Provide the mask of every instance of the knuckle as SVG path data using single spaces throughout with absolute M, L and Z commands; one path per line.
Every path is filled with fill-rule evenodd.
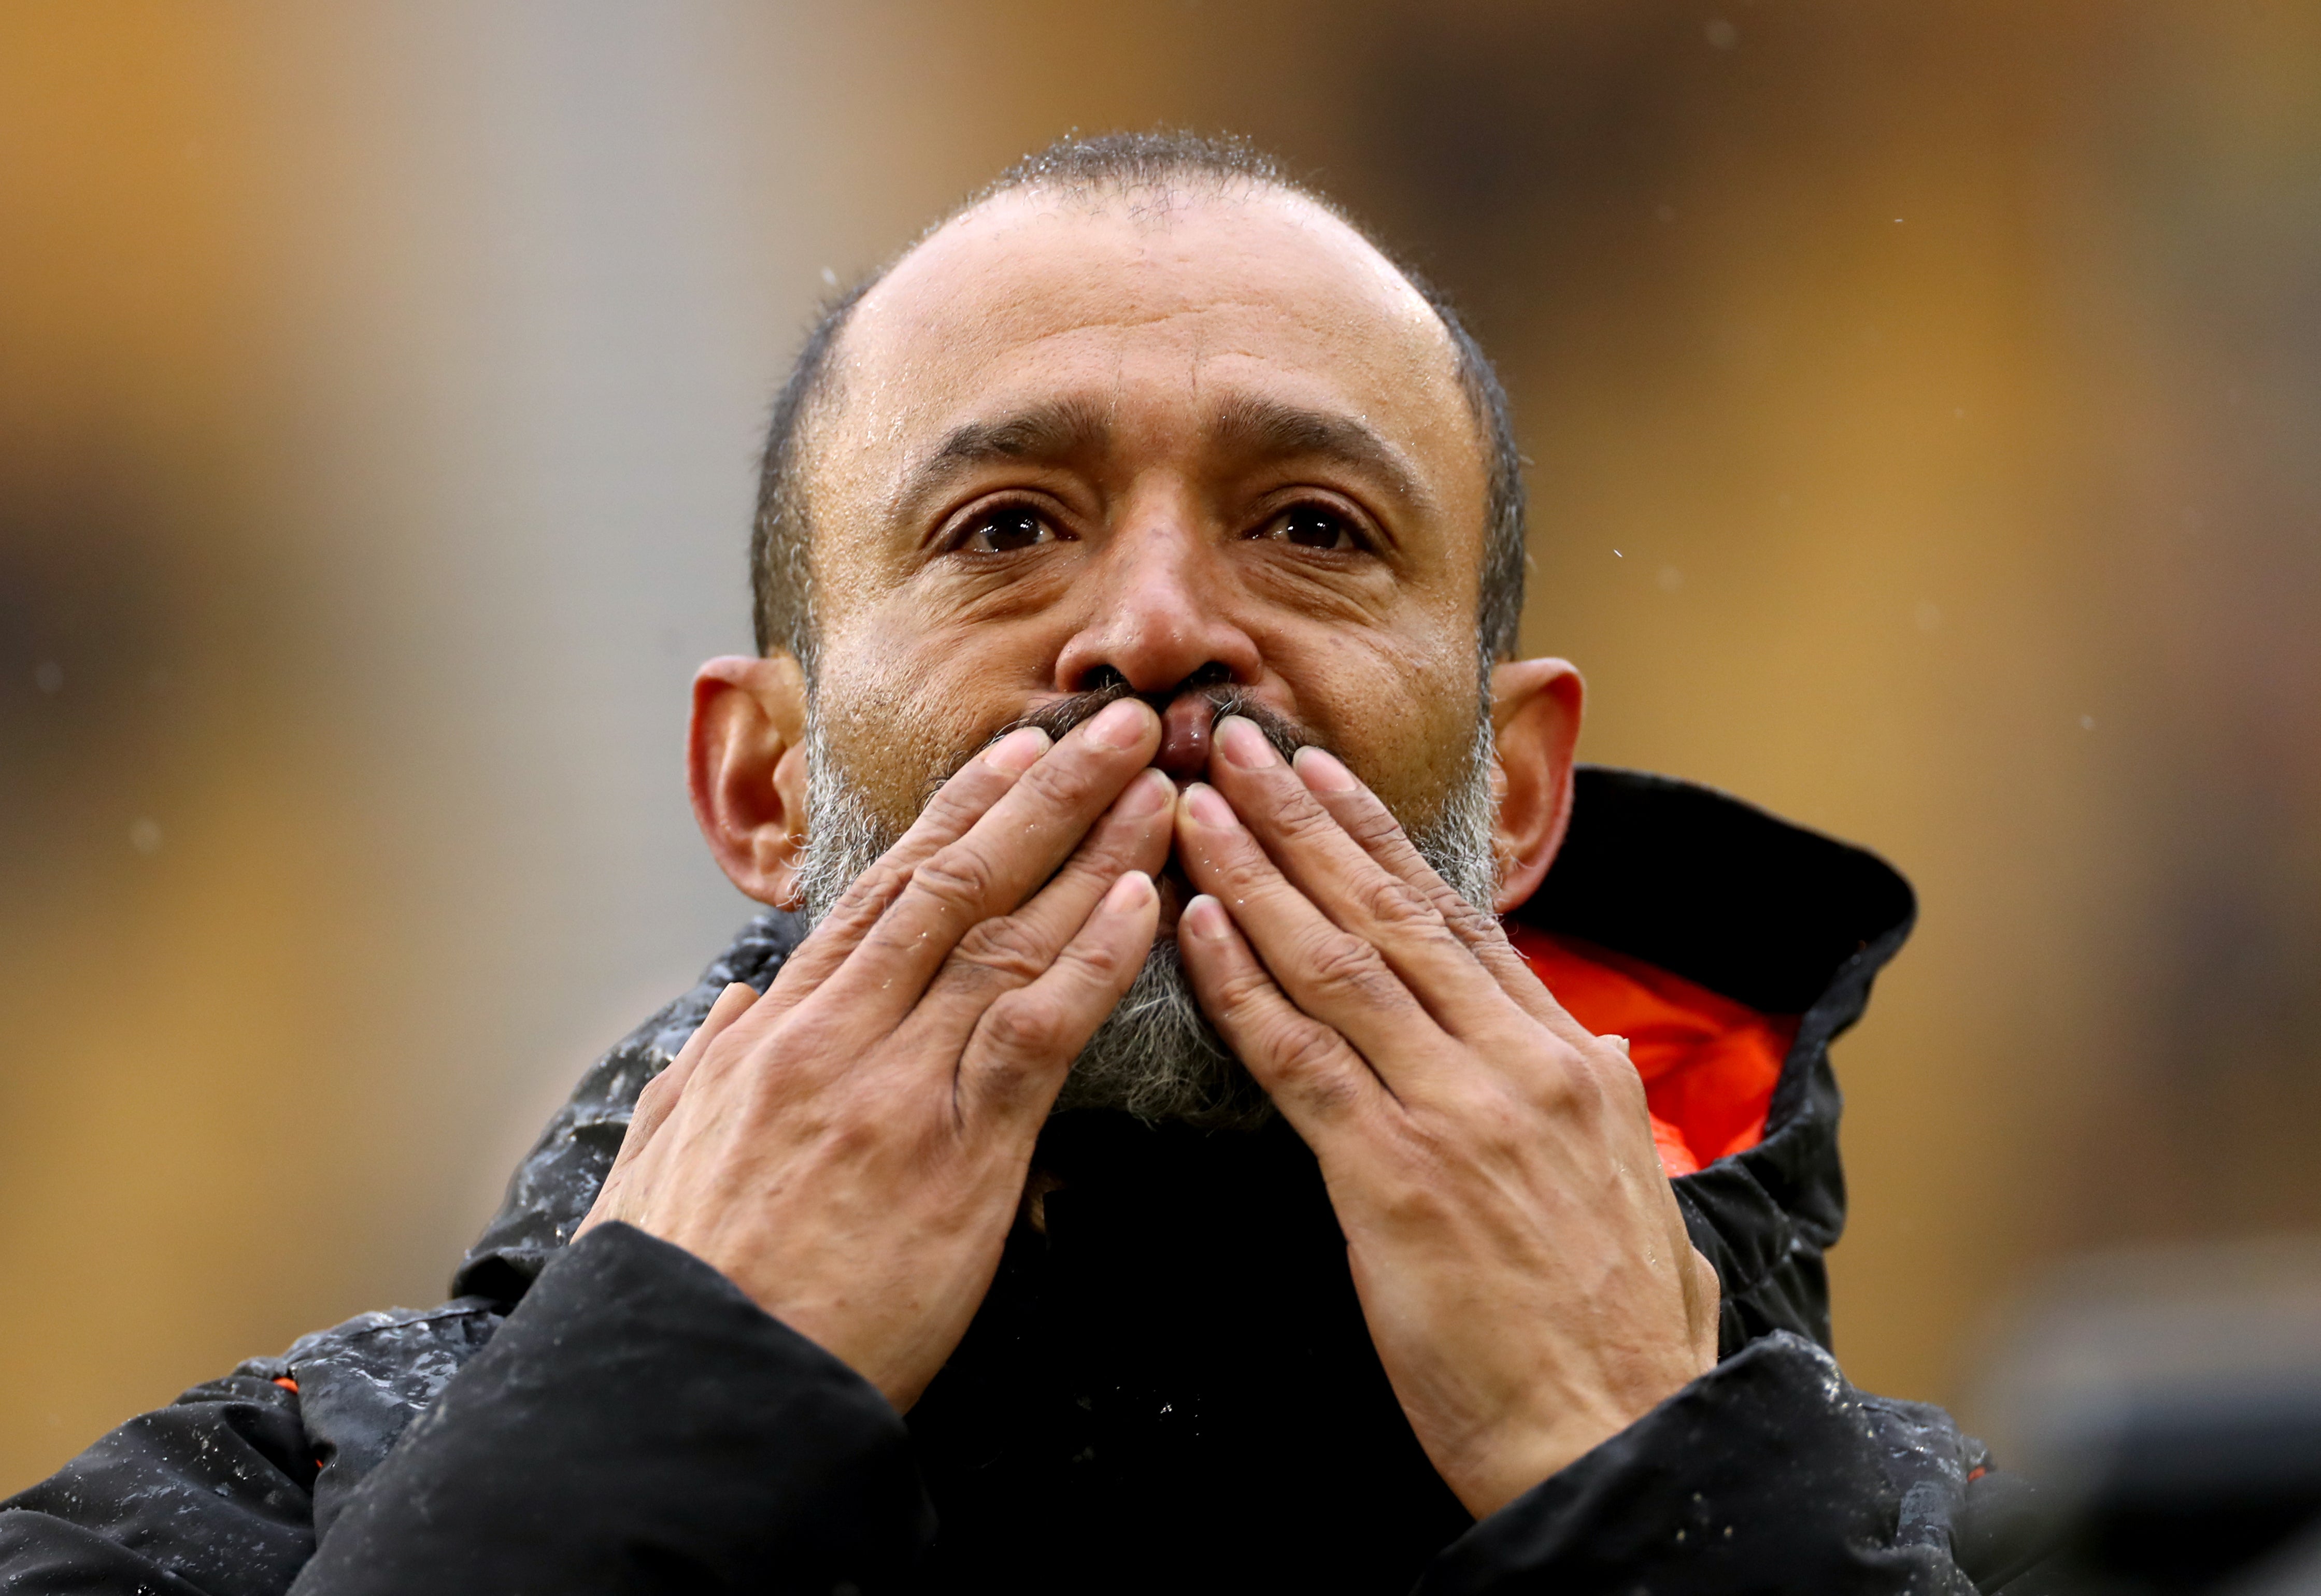
M 807 945 L 846 940 L 863 933 L 884 915 L 897 895 L 906 871 L 890 859 L 883 859 L 858 876 L 843 891 L 822 923 L 808 935 Z
M 1024 985 L 1038 978 L 1050 965 L 1053 954 L 1042 937 L 1020 917 L 1011 916 L 986 919 L 970 927 L 954 949 L 952 959 L 958 963 L 977 966 L 1015 983 Z
M 1643 1108 L 1644 1091 L 1641 1076 L 1624 1056 L 1608 1044 L 1599 1043 L 1583 1048 L 1560 1046 L 1552 1049 L 1545 1066 L 1537 1072 L 1534 1095 L 1546 1109 L 1559 1116 L 1597 1120 L 1609 1112 Z
M 1277 824 L 1287 837 L 1293 841 L 1301 841 L 1338 829 L 1338 822 L 1299 786 L 1293 789 L 1285 789 L 1286 801 L 1281 804 L 1277 817 Z
M 1350 1104 L 1358 1093 L 1359 1083 L 1351 1074 L 1346 1048 L 1335 1033 L 1303 1017 L 1284 1017 L 1261 1044 L 1280 1087 L 1296 1092 L 1318 1108 L 1328 1108 Z
M 1219 870 L 1224 889 L 1218 896 L 1236 898 L 1258 898 L 1270 895 L 1277 879 L 1272 862 L 1252 846 L 1245 846 L 1223 854 L 1213 861 Z
M 942 907 L 974 912 L 989 901 L 997 883 L 992 862 L 978 849 L 962 842 L 942 847 L 912 872 L 911 889 L 924 894 Z
M 1218 979 L 1214 996 L 1216 1008 L 1224 1016 L 1237 1017 L 1247 1016 L 1262 1007 L 1266 999 L 1275 990 L 1273 981 L 1264 970 L 1252 962 L 1232 969 Z
M 1351 935 L 1337 934 L 1324 937 L 1306 960 L 1307 973 L 1319 997 L 1372 1005 L 1391 1001 L 1393 979 L 1375 948 L 1368 942 Z
M 1113 943 L 1098 940 L 1083 939 L 1069 945 L 1057 958 L 1058 963 L 1068 963 L 1086 976 L 1098 982 L 1110 983 L 1115 981 L 1130 962 L 1132 951 Z
M 1366 877 L 1355 889 L 1356 907 L 1366 917 L 1388 930 L 1439 929 L 1443 926 L 1443 917 L 1429 901 L 1403 880 L 1381 872 Z
M 1465 943 L 1488 952 L 1493 959 L 1512 959 L 1516 957 L 1497 919 L 1445 885 L 1432 895 L 1432 900 L 1448 926 Z
M 1284 1016 L 1270 1028 L 1271 1034 L 1264 1038 L 1266 1050 L 1279 1073 L 1288 1078 L 1304 1081 L 1340 1062 L 1341 1041 L 1334 1033 L 1302 1016 Z
M 1598 1037 L 1590 1046 L 1572 1052 L 1572 1072 L 1586 1081 L 1592 1090 L 1619 1100 L 1633 1096 L 1640 1100 L 1643 1094 L 1643 1078 L 1627 1053 L 1610 1042 Z
M 1541 1109 L 1558 1118 L 1568 1118 L 1586 1113 L 1597 1096 L 1584 1062 L 1558 1055 L 1533 1075 L 1527 1094 Z
M 1023 991 L 1004 996 L 987 1010 L 981 1026 L 985 1041 L 1000 1061 L 1024 1062 L 1051 1059 L 1068 1046 L 1069 1019 L 1058 1004 L 1041 994 Z
M 1085 757 L 1071 757 L 1068 752 L 1065 757 L 1044 759 L 1032 769 L 1025 779 L 1031 792 L 1042 801 L 1068 809 L 1078 809 L 1091 803 L 1097 792 L 1100 772 L 1096 762 Z

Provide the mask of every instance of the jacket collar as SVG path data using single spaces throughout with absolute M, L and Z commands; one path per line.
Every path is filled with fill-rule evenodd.
M 1547 880 L 1514 917 L 1626 953 L 1766 1013 L 1799 1015 L 1799 1027 L 1775 1089 L 1762 1142 L 1673 1182 L 1695 1244 L 1718 1270 L 1725 1294 L 1723 1337 L 1726 1352 L 1777 1327 L 1830 1341 L 1824 1254 L 1843 1231 L 1846 1199 L 1837 1137 L 1843 1099 L 1829 1060 L 1829 1044 L 1862 1016 L 1875 975 L 1902 946 L 1916 919 L 1915 898 L 1906 881 L 1880 859 L 1707 788 L 1646 773 L 1584 765 L 1579 772 L 1571 827 Z

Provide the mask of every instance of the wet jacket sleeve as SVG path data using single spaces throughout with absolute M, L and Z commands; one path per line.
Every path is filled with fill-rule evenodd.
M 1470 1596 L 1651 1591 L 1657 1596 L 1818 1591 L 1970 1595 L 2012 1577 L 2025 1563 L 2018 1546 L 1988 1547 L 1989 1534 L 1968 1535 L 1985 1479 L 1978 1453 L 1936 1409 L 1868 1397 L 1848 1385 L 1825 1351 L 1785 1331 L 1748 1345 L 1634 1424 L 1480 1523 L 1440 1555 L 1420 1582 L 1415 1596 Z
M 350 1500 L 294 1588 L 299 1596 L 367 1596 L 441 1591 L 552 1591 L 569 1593 L 884 1591 L 900 1585 L 934 1534 L 902 1419 L 875 1390 L 839 1360 L 763 1312 L 718 1272 L 683 1251 L 623 1225 L 595 1230 L 545 1270 L 523 1303 Z
M 311 1487 L 315 1474 L 294 1393 L 259 1375 L 243 1373 L 193 1389 L 172 1406 L 145 1414 L 110 1433 L 48 1480 L 0 1504 L 0 1588 L 15 1596 L 71 1591 L 82 1596 L 281 1596 L 313 1551 Z

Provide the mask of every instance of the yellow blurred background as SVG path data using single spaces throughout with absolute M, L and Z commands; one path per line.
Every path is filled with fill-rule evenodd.
M 366 1308 L 434 1300 L 517 1154 L 588 1057 L 690 977 L 746 912 L 692 835 L 678 766 L 686 680 L 699 657 L 747 648 L 743 555 L 755 433 L 809 306 L 1010 159 L 1066 130 L 1181 125 L 1245 132 L 1374 222 L 1459 299 L 1506 373 L 1533 470 L 1535 569 L 1525 643 L 1579 661 L 1593 684 L 1587 755 L 1707 780 L 1885 853 L 1919 886 L 1923 926 L 1840 1060 L 1855 1218 L 1835 1260 L 1837 1348 L 1857 1382 L 1904 1396 L 1959 1397 L 1991 1307 L 2078 1248 L 2321 1227 L 2321 9 L 2307 4 L 1250 0 L 775 5 L 413 0 L 339 6 L 0 2 L 0 1492 L 187 1384 Z

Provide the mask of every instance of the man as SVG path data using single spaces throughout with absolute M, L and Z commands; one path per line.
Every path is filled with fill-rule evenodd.
M 703 981 L 599 1062 L 525 1165 L 442 1309 L 366 1316 L 132 1422 L 0 1512 L 6 1589 L 187 1591 L 1125 1590 L 1974 1590 L 2022 1565 L 2016 1494 L 1938 1411 L 1854 1392 L 1829 1360 L 1822 1255 L 1843 1218 L 1827 1048 L 1908 930 L 1909 891 L 1879 862 L 1695 788 L 1573 766 L 1582 689 L 1568 663 L 1513 658 L 1523 574 L 1522 484 L 1498 384 L 1452 314 L 1327 205 L 1237 145 L 1117 137 L 1065 143 L 1011 172 L 824 318 L 776 408 L 754 554 L 761 654 L 709 663 L 696 680 L 688 776 L 704 836 L 735 884 L 768 907 Z

